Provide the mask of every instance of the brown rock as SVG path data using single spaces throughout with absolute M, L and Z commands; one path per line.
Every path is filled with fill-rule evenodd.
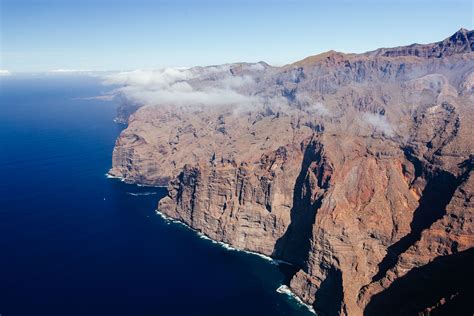
M 472 86 L 474 63 L 473 31 L 462 30 L 440 43 L 384 49 L 359 55 L 330 52 L 279 68 L 267 67 L 252 87 L 239 92 L 251 96 L 260 95 L 264 104 L 254 108 L 209 107 L 203 106 L 185 108 L 151 104 L 141 108 L 129 118 L 129 125 L 116 142 L 111 173 L 130 182 L 158 185 L 169 183 L 169 194 L 159 202 L 159 211 L 185 223 L 215 240 L 226 242 L 237 248 L 254 251 L 293 263 L 298 270 L 288 286 L 302 299 L 327 315 L 362 315 L 472 312 L 472 271 L 474 237 L 473 215 L 474 99 Z M 237 66 L 230 75 L 239 75 Z

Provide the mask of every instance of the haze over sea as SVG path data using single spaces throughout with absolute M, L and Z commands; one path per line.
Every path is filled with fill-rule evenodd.
M 288 296 L 275 292 L 284 280 L 283 267 L 254 255 L 229 250 L 198 237 L 196 233 L 180 225 L 168 223 L 155 213 L 157 202 L 166 193 L 165 189 L 129 185 L 105 176 L 111 165 L 111 156 L 115 140 L 123 127 L 113 122 L 117 104 L 105 101 L 83 99 L 101 94 L 105 88 L 95 78 L 72 76 L 16 76 L 0 78 L 0 172 L 2 179 L 0 186 L 0 312 L 2 316 L 27 315 L 204 315 L 307 315 L 308 311 Z

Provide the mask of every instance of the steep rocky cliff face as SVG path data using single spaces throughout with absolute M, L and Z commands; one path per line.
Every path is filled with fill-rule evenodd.
M 112 174 L 136 183 L 168 186 L 169 194 L 159 202 L 158 209 L 216 240 L 226 242 L 237 248 L 258 252 L 293 263 L 296 271 L 288 285 L 300 298 L 325 315 L 434 314 L 472 314 L 474 307 L 472 303 L 474 229 L 473 216 L 474 174 L 474 32 L 463 29 L 440 43 L 384 49 L 359 55 L 330 52 L 279 68 L 246 64 L 227 65 L 217 71 L 194 77 L 187 82 L 198 92 L 215 91 L 218 82 L 252 77 L 252 81 L 235 88 L 243 103 L 218 106 L 201 104 L 147 104 L 130 116 L 128 128 L 123 131 L 114 149 Z

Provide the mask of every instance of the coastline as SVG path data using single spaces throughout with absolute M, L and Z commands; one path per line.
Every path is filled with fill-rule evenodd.
M 115 179 L 128 184 L 135 185 L 139 187 L 143 187 L 158 188 L 165 188 L 165 189 L 169 186 L 164 186 L 150 185 L 140 184 L 132 182 L 127 181 L 125 178 L 118 176 L 111 175 L 108 171 L 105 175 L 107 179 Z
M 293 264 L 289 262 L 282 260 L 275 259 L 268 256 L 260 253 L 236 248 L 226 243 L 221 241 L 217 241 L 211 238 L 202 232 L 197 230 L 183 222 L 171 217 L 167 216 L 157 209 L 155 211 L 166 223 L 171 224 L 178 224 L 194 232 L 200 238 L 206 240 L 227 250 L 230 251 L 242 252 L 248 254 L 257 256 L 269 262 L 274 265 L 279 265 L 281 264 L 293 266 Z M 307 304 L 290 289 L 288 285 L 282 283 L 275 291 L 280 294 L 286 295 L 290 298 L 294 300 L 296 304 L 303 306 L 309 311 L 315 315 L 317 314 L 312 305 Z M 139 184 L 131 182 L 127 182 L 125 178 L 118 176 L 114 176 L 107 172 L 105 175 L 107 179 L 115 179 L 125 183 L 135 185 L 139 187 L 162 188 L 167 188 L 167 186 L 156 186 Z M 134 195 L 141 195 L 139 194 L 134 194 L 127 192 L 127 194 Z
M 283 264 L 292 266 L 292 264 L 283 260 L 274 259 L 266 255 L 260 253 L 236 248 L 224 242 L 214 240 L 209 237 L 203 233 L 197 230 L 183 222 L 171 217 L 167 216 L 157 209 L 155 211 L 163 220 L 169 224 L 178 224 L 192 231 L 197 234 L 199 238 L 204 239 L 225 249 L 229 251 L 243 252 L 244 253 L 257 256 L 269 262 L 274 265 L 278 265 Z M 295 300 L 296 303 L 307 308 L 312 314 L 318 315 L 314 309 L 312 305 L 307 304 L 293 292 L 291 290 L 287 285 L 281 284 L 276 290 L 276 292 L 286 295 Z

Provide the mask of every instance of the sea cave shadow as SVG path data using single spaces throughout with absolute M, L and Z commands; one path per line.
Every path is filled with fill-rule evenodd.
M 384 291 L 372 297 L 364 312 L 364 316 L 381 315 L 415 315 L 429 308 L 437 305 L 443 298 L 446 302 L 428 314 L 430 315 L 472 315 L 474 311 L 474 306 L 473 301 L 474 295 L 472 265 L 474 262 L 474 248 L 451 255 L 438 257 L 426 265 L 414 269 L 410 271 L 404 276 L 396 280 Z

